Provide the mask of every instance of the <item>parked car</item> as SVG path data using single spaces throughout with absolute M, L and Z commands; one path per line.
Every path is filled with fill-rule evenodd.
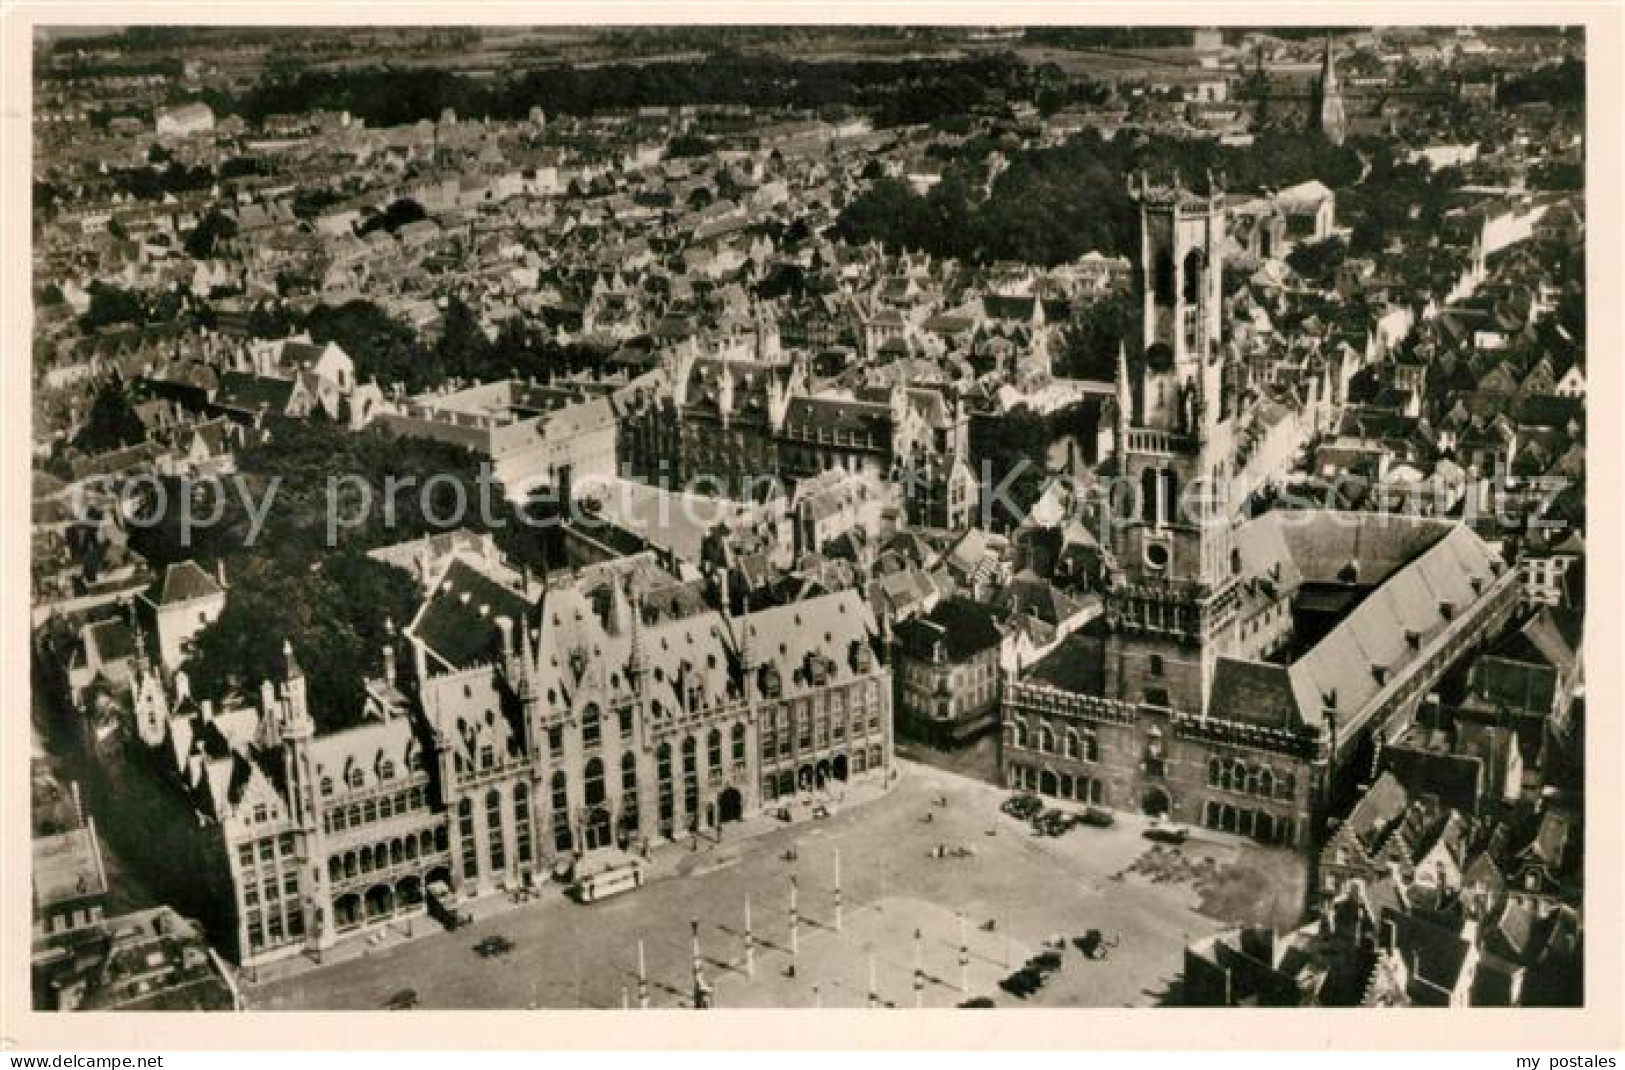
M 1182 844 L 1188 839 L 1190 832 L 1188 826 L 1179 823 L 1167 821 L 1159 818 L 1153 820 L 1144 833 L 1147 838 L 1160 842 L 1174 844 Z
M 1112 812 L 1103 808 L 1091 805 L 1086 808 L 1079 817 L 1079 823 L 1094 827 L 1103 828 L 1112 827 L 1115 823 L 1115 818 Z
M 515 946 L 511 940 L 501 935 L 494 935 L 484 939 L 474 946 L 474 950 L 483 957 L 492 958 L 507 954 L 513 950 Z
M 1005 813 L 1020 820 L 1030 820 L 1043 809 L 1043 803 L 1036 795 L 1021 793 L 1012 796 L 1001 805 L 1001 810 Z

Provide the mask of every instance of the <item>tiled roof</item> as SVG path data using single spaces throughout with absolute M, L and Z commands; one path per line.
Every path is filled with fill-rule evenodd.
M 497 623 L 498 618 L 508 617 L 517 629 L 530 615 L 530 604 L 518 593 L 494 581 L 460 558 L 451 558 L 408 630 L 412 637 L 422 642 L 430 653 L 448 668 L 464 668 L 478 662 L 494 660 L 502 653 L 502 635 Z
M 162 577 L 154 583 L 147 593 L 147 599 L 156 606 L 163 606 L 222 594 L 219 584 L 194 561 L 188 560 L 168 565 Z

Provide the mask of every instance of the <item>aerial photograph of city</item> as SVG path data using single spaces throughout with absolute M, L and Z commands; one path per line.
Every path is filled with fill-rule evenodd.
M 37 26 L 32 33 L 30 757 L 31 1001 L 35 1011 L 299 1011 L 1215 1007 L 1576 1007 L 1585 1006 L 1586 28 L 1528 25 L 1082 26 L 1078 25 Z

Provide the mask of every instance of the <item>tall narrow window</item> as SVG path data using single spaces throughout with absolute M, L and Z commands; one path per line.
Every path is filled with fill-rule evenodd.
M 465 798 L 460 801 L 458 809 L 460 847 L 462 855 L 463 875 L 465 879 L 475 879 L 478 875 L 478 860 L 472 802 Z
M 555 844 L 555 849 L 559 852 L 569 852 L 572 848 L 572 839 L 569 820 L 569 809 L 566 776 L 561 769 L 554 773 L 551 783 L 551 805 Z
M 602 805 L 606 798 L 606 792 L 604 778 L 604 765 L 602 759 L 596 757 L 588 761 L 585 767 L 584 788 L 585 805 L 590 808 Z
M 672 756 L 669 742 L 662 742 L 657 753 L 657 771 L 659 806 L 659 818 L 664 832 L 670 834 L 674 816 L 674 793 Z
M 506 857 L 503 826 L 503 811 L 501 793 L 493 788 L 486 796 L 486 821 L 490 864 L 493 872 L 500 872 L 506 868 Z
M 535 854 L 535 849 L 531 848 L 530 829 L 530 786 L 523 784 L 513 785 L 513 849 L 517 852 L 519 865 L 527 865 Z
M 638 782 L 635 756 L 629 753 L 623 756 L 621 763 L 621 825 L 628 830 L 635 830 L 639 823 L 638 798 Z

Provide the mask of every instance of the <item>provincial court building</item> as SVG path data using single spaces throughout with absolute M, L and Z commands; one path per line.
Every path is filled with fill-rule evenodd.
M 525 886 L 598 856 L 692 835 L 720 835 L 725 825 L 782 805 L 839 798 L 848 783 L 889 779 L 893 754 L 889 673 L 879 630 L 862 596 L 848 590 L 733 618 L 701 604 L 645 606 L 630 582 L 608 569 L 582 580 L 533 591 L 454 555 L 431 574 L 425 599 L 400 639 L 382 651 L 381 674 L 367 682 L 367 709 L 342 728 L 318 731 L 301 670 L 289 650 L 282 678 L 264 684 L 258 702 L 219 710 L 191 699 L 182 674 L 173 704 L 151 669 L 134 682 L 139 735 L 197 815 L 196 866 L 221 908 L 215 923 L 245 965 L 330 948 L 337 939 L 422 909 L 430 886 L 442 882 L 462 896 Z

